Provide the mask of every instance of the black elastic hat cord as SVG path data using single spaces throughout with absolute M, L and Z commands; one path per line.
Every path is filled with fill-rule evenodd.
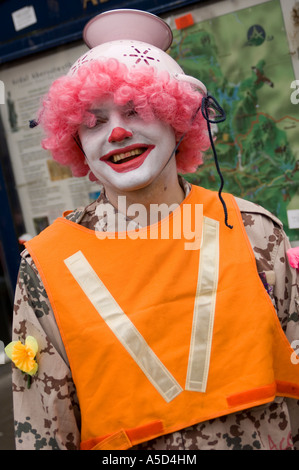
M 218 174 L 220 178 L 220 186 L 218 191 L 218 195 L 223 207 L 224 212 L 225 216 L 225 225 L 232 230 L 233 226 L 228 224 L 228 214 L 226 205 L 221 193 L 224 185 L 224 179 L 222 174 L 220 168 L 216 151 L 214 144 L 210 123 L 217 123 L 222 122 L 227 118 L 224 111 L 214 97 L 208 94 L 202 100 L 201 109 L 203 117 L 207 122 L 208 131 L 211 145 L 213 151 L 213 155 L 216 168 Z M 218 113 L 212 118 L 209 117 L 209 110 L 211 108 Z
M 86 158 L 86 155 L 84 151 L 80 140 L 78 136 L 76 135 L 72 135 L 73 139 L 79 148 L 82 152 L 85 158 Z

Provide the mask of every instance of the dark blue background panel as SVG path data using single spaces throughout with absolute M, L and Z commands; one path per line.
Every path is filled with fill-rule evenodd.
M 33 0 L 29 3 L 23 0 L 0 0 L 0 16 L 1 20 L 0 37 L 0 63 L 8 62 L 38 52 L 57 46 L 71 42 L 82 38 L 82 31 L 86 23 L 97 14 L 108 10 L 122 8 L 130 8 L 147 11 L 158 15 L 166 12 L 192 4 L 201 2 L 198 0 L 139 0 L 131 1 L 109 0 Z M 34 7 L 36 22 L 17 31 L 11 14 L 25 7 Z

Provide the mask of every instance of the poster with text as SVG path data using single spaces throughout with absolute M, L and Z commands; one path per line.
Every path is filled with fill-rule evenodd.
M 55 79 L 67 73 L 70 68 L 77 58 L 87 50 L 86 45 L 70 47 L 65 50 L 46 55 L 41 58 L 30 58 L 23 64 L 9 67 L 0 72 L 0 77 L 5 87 L 5 102 L 0 108 L 17 189 L 27 233 L 33 236 L 37 234 L 51 223 L 65 211 L 86 205 L 98 196 L 101 188 L 98 184 L 89 182 L 88 177 L 79 178 L 73 177 L 68 167 L 62 166 L 55 162 L 48 151 L 42 149 L 41 144 L 43 132 L 38 126 L 30 129 L 29 122 L 36 117 L 41 100 Z

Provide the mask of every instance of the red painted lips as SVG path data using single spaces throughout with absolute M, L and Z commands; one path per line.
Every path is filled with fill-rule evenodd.
M 100 158 L 100 160 L 106 163 L 115 171 L 119 173 L 131 171 L 141 166 L 151 151 L 155 147 L 152 145 L 148 146 L 143 144 L 136 144 L 112 151 Z

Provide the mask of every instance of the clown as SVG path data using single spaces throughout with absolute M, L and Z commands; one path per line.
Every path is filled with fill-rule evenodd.
M 171 31 L 165 23 L 153 15 L 125 10 L 103 13 L 89 23 L 84 30 L 84 38 L 88 45 L 94 46 L 71 67 L 69 74 L 56 82 L 45 100 L 39 120 L 47 134 L 42 146 L 52 152 L 54 159 L 63 164 L 70 165 L 75 176 L 89 175 L 90 181 L 100 181 L 104 186 L 109 201 L 117 207 L 117 193 L 125 194 L 128 199 L 146 203 L 146 198 L 153 204 L 167 185 L 167 198 L 180 202 L 185 198 L 177 177 L 177 169 L 182 172 L 193 172 L 202 161 L 202 152 L 210 146 L 205 120 L 199 111 L 206 88 L 199 80 L 186 76 L 176 62 L 159 47 L 168 48 L 172 39 Z M 155 43 L 140 42 L 140 38 L 155 37 Z M 142 22 L 140 28 L 133 27 L 135 21 Z M 129 32 L 131 40 L 123 40 Z M 200 93 L 194 89 L 194 84 L 200 89 Z M 69 115 L 67 122 L 62 118 Z
M 221 179 L 210 123 L 223 120 L 224 113 L 199 80 L 185 75 L 179 66 L 164 52 L 171 44 L 172 36 L 169 27 L 154 15 L 134 10 L 116 10 L 99 15 L 86 26 L 83 37 L 91 49 L 76 61 L 67 75 L 55 81 L 43 101 L 38 121 L 45 131 L 43 147 L 51 151 L 54 159 L 72 169 L 74 176 L 87 176 L 103 186 L 100 198 L 84 209 L 70 212 L 25 245 L 16 294 L 14 335 L 27 334 L 36 339 L 40 347 L 36 356 L 39 372 L 32 377 L 30 390 L 23 388 L 21 371 L 14 369 L 14 405 L 18 448 L 121 450 L 126 449 L 208 449 L 251 448 L 270 449 L 274 442 L 285 442 L 287 448 L 294 448 L 298 435 L 296 400 L 299 396 L 299 365 L 290 343 L 299 337 L 299 326 L 295 319 L 295 272 L 286 262 L 287 240 L 279 220 L 260 207 L 222 192 L 222 184 L 218 194 L 189 184 L 178 173 L 194 172 L 203 161 L 203 154 L 211 144 Z M 198 243 L 186 245 L 190 234 L 185 232 L 182 214 L 189 208 L 191 221 L 200 220 L 193 237 Z M 152 211 L 165 204 L 170 210 L 151 225 Z M 144 208 L 142 217 L 135 217 L 131 208 L 137 204 Z M 124 231 L 111 222 L 110 213 L 117 214 Z M 167 239 L 159 236 L 166 223 L 170 225 Z M 125 207 L 121 206 L 119 198 L 125 198 Z

